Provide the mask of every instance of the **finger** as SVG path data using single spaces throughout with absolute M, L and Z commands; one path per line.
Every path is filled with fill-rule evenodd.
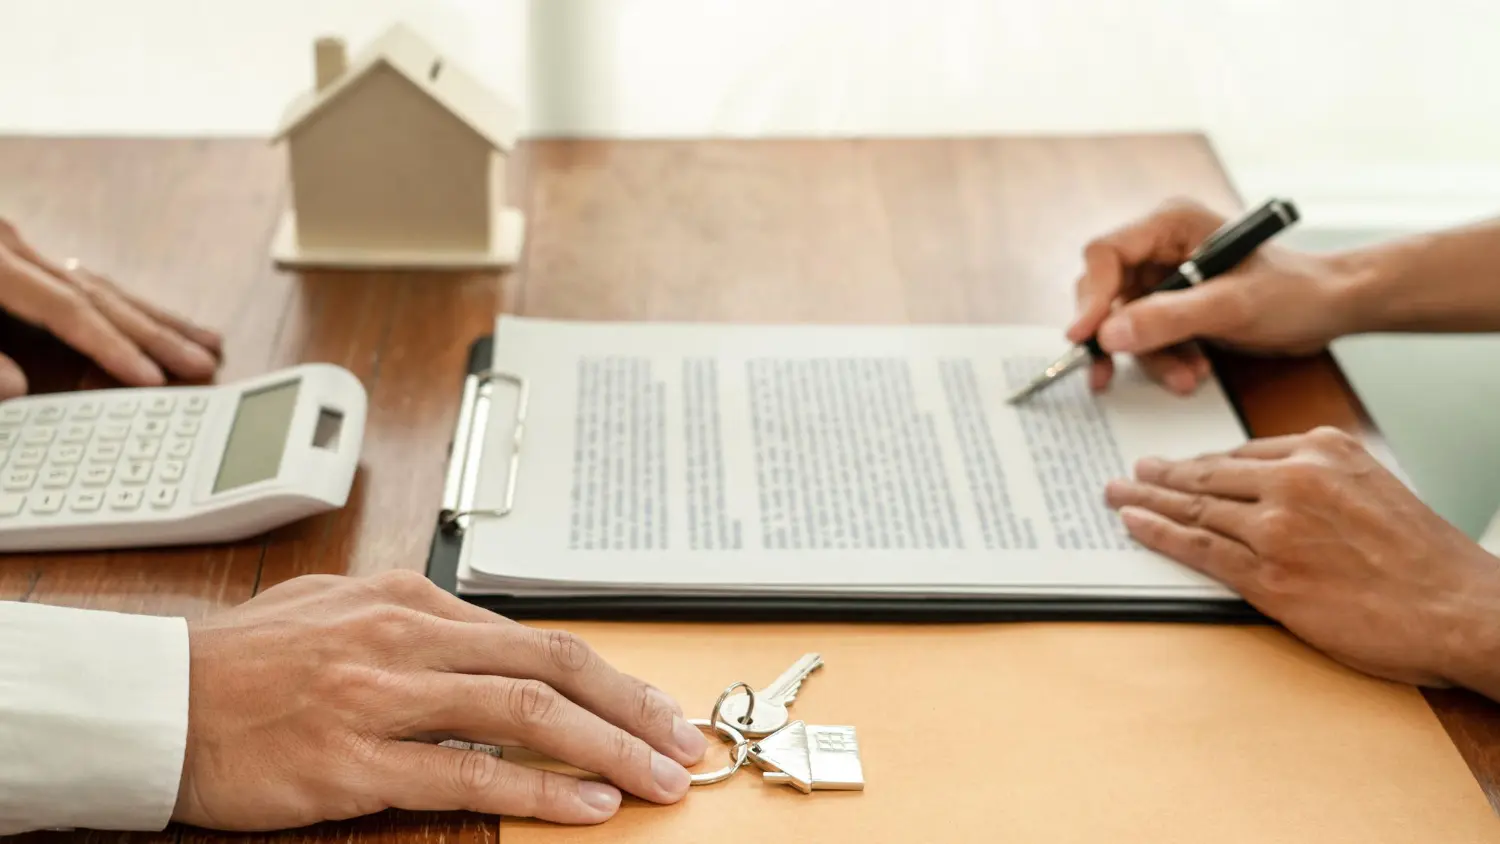
M 1113 376 L 1115 368 L 1112 359 L 1104 358 L 1093 361 L 1090 367 L 1089 382 L 1091 390 L 1098 392 L 1103 390 L 1107 387 Z
M 1142 368 L 1153 381 L 1160 384 L 1176 395 L 1188 395 L 1195 391 L 1199 383 L 1199 379 L 1192 365 L 1180 355 L 1171 350 L 1144 355 L 1139 358 Z
M 1222 455 L 1207 455 L 1180 461 L 1170 461 L 1148 457 L 1137 462 L 1134 475 L 1138 481 L 1187 493 L 1212 495 L 1249 501 L 1258 500 L 1273 471 L 1265 462 L 1239 459 Z
M 510 625 L 458 625 L 443 628 L 441 653 L 432 654 L 433 663 L 462 674 L 493 675 L 541 681 L 609 722 L 640 738 L 685 766 L 698 763 L 707 749 L 707 741 L 700 730 L 684 720 L 681 706 L 662 691 L 615 668 L 576 635 L 560 630 L 545 630 L 514 624 Z
M 380 801 L 393 808 L 417 811 L 462 811 L 531 818 L 566 824 L 595 824 L 610 819 L 618 809 L 622 798 L 618 789 L 606 783 L 584 781 L 555 772 L 537 770 L 500 759 L 481 751 L 456 749 L 413 742 L 393 742 L 385 745 L 367 775 L 375 777 L 373 786 Z
M 97 285 L 85 288 L 85 292 L 100 312 L 150 356 L 183 379 L 200 380 L 210 378 L 218 368 L 218 361 L 210 351 L 191 341 L 169 326 L 148 316 L 112 289 Z
M 1117 479 L 1106 486 L 1106 501 L 1112 508 L 1139 507 L 1162 515 L 1181 525 L 1208 529 L 1244 543 L 1244 533 L 1251 520 L 1253 506 L 1241 501 L 1226 499 L 1207 494 L 1189 494 L 1153 485 Z
M 1182 525 L 1162 515 L 1140 507 L 1128 506 L 1118 511 L 1129 533 L 1144 546 L 1205 574 L 1243 594 L 1250 588 L 1258 559 L 1250 549 L 1238 541 L 1207 529 Z
M 0 288 L 0 304 L 21 320 L 44 328 L 70 346 L 89 357 L 110 374 L 128 386 L 161 386 L 166 380 L 162 370 L 126 336 L 97 310 L 81 291 L 66 285 L 36 266 L 3 249 L 0 253 L 0 275 L 9 276 L 9 282 Z
M 216 358 L 223 358 L 223 339 L 220 334 L 195 324 L 125 289 L 107 277 L 79 267 L 75 273 L 96 283 L 105 286 L 130 305 L 157 322 L 168 327 L 196 345 L 204 349 Z
M 678 801 L 689 789 L 689 775 L 683 765 L 664 756 L 638 737 L 599 718 L 542 681 L 458 674 L 433 674 L 423 688 L 424 698 L 436 703 L 419 724 L 424 733 L 458 737 L 468 741 L 491 744 L 516 743 L 583 770 L 598 773 L 630 793 L 661 804 Z
M 1281 436 L 1255 439 L 1235 449 L 1231 453 L 1234 457 L 1250 459 L 1267 460 L 1283 459 L 1292 455 L 1305 441 L 1304 435 L 1287 435 Z
M 1070 339 L 1078 343 L 1096 332 L 1109 313 L 1112 303 L 1124 293 L 1130 271 L 1141 264 L 1154 263 L 1176 265 L 1185 259 L 1197 243 L 1221 224 L 1221 218 L 1197 204 L 1178 201 L 1165 205 L 1146 217 L 1132 222 L 1089 243 L 1084 249 L 1085 273 L 1077 282 L 1078 315 L 1068 333 Z
M 29 389 L 28 380 L 20 366 L 11 358 L 0 353 L 0 400 L 14 398 L 26 395 Z
M 1195 339 L 1218 336 L 1245 322 L 1247 307 L 1241 289 L 1234 279 L 1223 279 L 1210 284 L 1157 293 L 1134 300 L 1115 310 L 1098 329 L 1098 341 L 1105 350 L 1112 353 L 1143 353 L 1162 349 Z

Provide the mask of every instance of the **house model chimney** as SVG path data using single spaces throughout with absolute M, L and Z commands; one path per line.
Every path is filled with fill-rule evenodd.
M 315 43 L 315 64 L 316 90 L 323 90 L 336 81 L 344 74 L 347 66 L 346 47 L 343 40 L 335 37 L 321 37 Z

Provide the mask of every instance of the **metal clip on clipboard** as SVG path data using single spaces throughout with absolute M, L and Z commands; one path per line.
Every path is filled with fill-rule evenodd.
M 446 474 L 439 523 L 444 532 L 463 534 L 472 516 L 505 517 L 513 510 L 519 466 L 519 460 L 525 429 L 529 390 L 527 381 L 520 376 L 493 370 L 487 370 L 466 377 Z M 497 508 L 477 507 L 475 502 L 494 387 L 498 383 L 512 384 L 518 392 L 504 502 Z

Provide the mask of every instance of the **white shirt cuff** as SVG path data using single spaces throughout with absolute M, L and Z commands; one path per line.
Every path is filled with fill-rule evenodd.
M 186 620 L 0 601 L 0 834 L 59 827 L 156 831 L 167 826 L 177 798 L 186 744 L 190 663 Z

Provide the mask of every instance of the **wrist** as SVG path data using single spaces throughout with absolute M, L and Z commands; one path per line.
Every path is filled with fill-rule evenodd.
M 1426 237 L 1414 237 L 1339 253 L 1332 258 L 1335 295 L 1348 334 L 1401 330 L 1417 316 L 1421 303 L 1413 300 L 1412 267 L 1425 247 Z
M 1440 616 L 1441 674 L 1448 682 L 1480 693 L 1494 700 L 1500 700 L 1500 560 L 1476 545 L 1474 549 L 1478 555 L 1473 581 L 1467 584 Z

